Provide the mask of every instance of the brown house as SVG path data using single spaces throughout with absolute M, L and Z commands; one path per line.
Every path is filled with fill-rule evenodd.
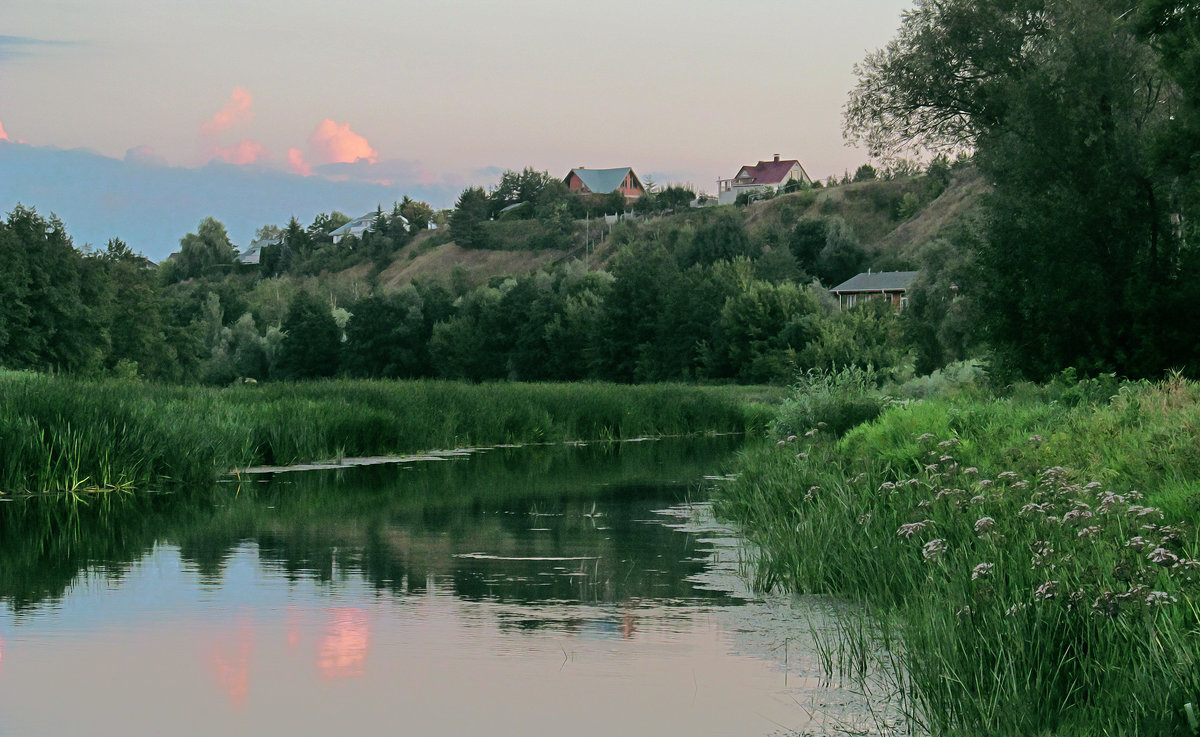
M 837 295 L 840 309 L 845 309 L 870 299 L 888 299 L 897 311 L 902 309 L 906 301 L 906 290 L 919 272 L 914 271 L 870 272 L 861 273 L 831 289 L 830 292 Z
M 571 192 L 581 194 L 608 194 L 619 190 L 629 202 L 636 200 L 645 195 L 645 188 L 630 167 L 607 169 L 589 169 L 581 167 L 571 170 L 564 180 Z

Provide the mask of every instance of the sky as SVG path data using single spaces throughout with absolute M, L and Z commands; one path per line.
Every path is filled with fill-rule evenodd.
M 572 167 L 628 167 L 660 184 L 683 183 L 712 192 L 717 180 L 772 154 L 798 159 L 815 179 L 841 174 L 867 161 L 866 153 L 843 145 L 840 118 L 856 62 L 892 38 L 911 0 L 611 0 L 587 3 L 577 0 L 116 0 L 5 0 L 0 39 L 0 140 L 91 152 L 135 163 L 194 168 L 216 161 L 236 166 L 276 169 L 304 176 L 374 183 L 396 188 L 433 184 L 446 189 L 494 182 L 501 170 L 530 167 L 563 176 Z

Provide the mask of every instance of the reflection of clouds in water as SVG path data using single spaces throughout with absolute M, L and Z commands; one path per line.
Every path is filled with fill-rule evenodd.
M 286 643 L 289 651 L 295 651 L 299 644 L 301 637 L 301 616 L 299 611 L 294 607 L 288 607 L 286 619 Z
M 359 609 L 339 609 L 330 611 L 331 617 L 319 647 L 317 661 L 319 670 L 324 677 L 329 679 L 362 676 L 365 672 L 365 663 L 369 639 L 369 626 L 365 610 Z
M 208 657 L 210 667 L 219 687 L 225 692 L 233 709 L 238 710 L 243 709 L 247 704 L 250 687 L 250 663 L 254 642 L 254 636 L 250 623 L 243 621 L 239 625 L 230 640 L 213 645 Z
M 5 643 L 2 637 L 0 637 L 0 676 L 3 672 L 3 657 L 4 653 Z

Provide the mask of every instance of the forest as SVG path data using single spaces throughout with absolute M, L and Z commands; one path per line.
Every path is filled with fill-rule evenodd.
M 798 370 L 853 365 L 912 372 L 917 362 L 933 367 L 965 356 L 967 337 L 955 334 L 948 348 L 937 336 L 959 328 L 946 327 L 949 289 L 901 314 L 880 304 L 843 312 L 826 289 L 868 268 L 915 268 L 914 259 L 871 243 L 857 233 L 854 222 L 876 237 L 912 217 L 960 176 L 969 179 L 970 162 L 936 159 L 925 171 L 912 167 L 878 173 L 868 164 L 843 183 L 788 192 L 737 206 L 689 208 L 694 193 L 677 185 L 657 190 L 628 208 L 625 219 L 600 232 L 603 213 L 628 207 L 607 197 L 579 198 L 542 171 L 507 172 L 490 192 L 466 189 L 454 210 L 442 214 L 407 198 L 384 211 L 364 234 L 334 241 L 330 234 L 349 219 L 338 212 L 320 215 L 307 227 L 296 221 L 259 229 L 265 246 L 257 264 L 242 264 L 220 221 L 208 217 L 180 240 L 179 252 L 155 266 L 114 238 L 102 249 L 76 248 L 61 221 L 18 206 L 0 225 L 0 364 L 7 369 L 226 385 L 239 380 L 293 380 L 325 377 L 520 380 L 688 381 L 787 384 Z M 475 253 L 553 254 L 553 261 L 507 273 L 471 275 L 458 265 L 396 284 L 385 282 L 386 269 L 448 243 Z M 862 202 L 857 211 L 838 214 L 838 199 Z M 913 350 L 922 339 L 930 355 Z

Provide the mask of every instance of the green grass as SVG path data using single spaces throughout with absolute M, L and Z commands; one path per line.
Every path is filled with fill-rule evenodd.
M 0 492 L 96 491 L 138 488 L 166 482 L 198 483 L 237 467 L 505 443 L 612 439 L 707 432 L 742 432 L 766 426 L 770 411 L 755 389 L 675 385 L 629 386 L 595 383 L 569 384 L 468 384 L 440 381 L 373 382 L 347 381 L 245 385 L 221 389 L 159 385 L 134 381 L 76 379 L 9 372 L 0 376 Z
M 718 511 L 739 521 L 764 551 L 756 572 L 760 586 L 838 594 L 867 603 L 877 626 L 844 630 L 854 650 L 889 653 L 896 683 L 904 683 L 905 705 L 913 720 L 933 733 L 985 735 L 1100 734 L 1191 735 L 1184 706 L 1200 703 L 1200 561 L 1197 424 L 1200 420 L 1200 385 L 1175 378 L 1160 384 L 1125 384 L 1109 402 L 1065 401 L 1063 392 L 1031 389 L 1002 400 L 971 393 L 894 407 L 839 439 L 824 431 L 745 455 L 739 480 L 719 497 Z

